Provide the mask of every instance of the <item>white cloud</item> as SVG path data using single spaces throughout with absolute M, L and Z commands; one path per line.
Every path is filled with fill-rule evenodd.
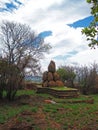
M 91 65 L 90 64 L 95 62 L 98 63 L 98 55 L 97 57 L 98 53 L 98 51 L 96 48 L 95 50 L 88 48 L 90 49 L 86 50 L 80 52 L 76 55 L 71 58 L 69 58 L 69 62 L 76 62 L 81 65 L 85 65 L 83 64 L 87 65 Z
M 12 20 L 30 25 L 32 29 L 33 29 L 38 33 L 42 32 L 43 31 L 51 30 L 53 33 L 53 35 L 49 37 L 45 38 L 45 41 L 51 44 L 52 48 L 50 51 L 50 54 L 46 54 L 46 58 L 45 59 L 41 61 L 43 70 L 47 69 L 48 63 L 49 65 L 50 60 L 55 60 L 55 61 L 57 65 L 58 66 L 65 63 L 70 64 L 74 62 L 75 63 L 83 64 L 91 62 L 96 60 L 97 61 L 98 60 L 97 56 L 98 54 L 97 49 L 92 51 L 87 45 L 87 43 L 86 39 L 81 33 L 81 28 L 74 29 L 74 28 L 67 26 L 67 24 L 75 22 L 75 21 L 86 17 L 90 15 L 90 8 L 88 4 L 87 4 L 85 0 L 70 0 L 72 1 L 66 0 L 49 0 L 47 3 L 47 0 L 19 0 L 19 1 L 24 4 L 18 7 L 20 8 L 17 10 L 15 10 L 11 13 L 4 12 L 0 13 L 0 17 L 2 21 L 2 19 Z M 66 59 L 66 55 L 70 52 L 74 52 L 72 51 L 77 51 L 77 54 L 70 55 L 72 56 L 67 58 Z M 10 2 L 13 0 L 3 0 L 3 2 L 0 1 L 0 6 L 4 6 L 4 3 L 6 2 Z M 65 55 L 65 58 L 54 58 L 60 55 L 64 57 Z
M 39 27 L 39 30 L 43 28 L 43 29 L 48 27 L 49 23 L 51 24 L 51 23 L 55 25 L 56 22 L 62 22 L 66 24 L 66 23 L 75 22 L 73 21 L 80 19 L 78 18 L 82 18 L 86 16 L 86 14 L 89 14 L 89 9 L 86 2 L 81 0 L 81 1 L 74 0 L 69 2 L 69 0 L 49 0 L 48 2 L 45 0 L 40 0 L 40 3 L 39 0 L 20 0 L 21 3 L 23 3 L 18 10 L 16 10 L 11 14 L 10 14 L 6 12 L 6 13 L 5 17 L 3 14 L 3 18 L 6 19 L 11 20 L 15 20 L 20 22 L 24 22 L 30 24 L 34 29 L 38 29 Z M 3 5 L 5 1 L 6 2 L 10 1 L 11 2 L 13 0 L 4 0 Z

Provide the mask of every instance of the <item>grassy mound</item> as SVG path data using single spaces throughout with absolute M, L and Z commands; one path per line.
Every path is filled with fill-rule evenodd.
M 63 86 L 64 87 L 52 87 L 51 89 L 63 91 L 74 90 L 78 90 L 74 88 L 71 88 Z

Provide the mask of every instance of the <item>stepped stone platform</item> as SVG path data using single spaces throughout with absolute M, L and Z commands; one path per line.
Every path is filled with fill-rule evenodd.
M 69 98 L 78 97 L 79 93 L 77 89 L 71 89 L 65 90 L 67 89 L 61 90 L 55 88 L 58 87 L 56 88 L 64 87 L 64 85 L 63 81 L 62 81 L 60 76 L 57 72 L 56 70 L 56 66 L 54 61 L 50 61 L 50 64 L 48 66 L 48 71 L 46 71 L 43 73 L 42 82 L 42 87 L 37 87 L 37 93 L 44 93 L 49 94 L 56 97 L 63 98 Z
M 49 94 L 55 97 L 62 98 L 72 98 L 80 96 L 79 95 L 79 91 L 77 89 L 67 90 L 56 90 L 51 88 L 45 87 L 37 87 L 37 93 L 42 93 Z

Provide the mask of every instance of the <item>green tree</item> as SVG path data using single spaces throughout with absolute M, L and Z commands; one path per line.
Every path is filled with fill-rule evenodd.
M 92 48 L 96 48 L 94 47 L 98 46 L 98 26 L 97 28 L 98 24 L 98 0 L 86 0 L 87 2 L 87 3 L 91 4 L 91 15 L 95 16 L 94 17 L 94 19 L 89 26 L 84 28 L 83 30 L 82 28 L 82 33 L 86 35 L 88 41 L 90 41 L 89 46 Z
M 76 76 L 76 75 L 74 71 L 73 67 L 67 66 L 61 66 L 57 71 L 57 72 L 60 76 L 63 82 L 67 81 L 68 83 L 69 81 L 70 87 L 74 87 L 74 86 L 73 82 Z
M 62 68 L 58 68 L 57 73 L 59 74 L 62 81 L 65 82 L 65 81 L 67 77 L 67 75 L 65 69 Z

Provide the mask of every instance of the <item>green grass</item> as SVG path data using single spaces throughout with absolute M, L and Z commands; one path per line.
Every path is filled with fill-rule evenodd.
M 31 110 L 31 111 L 36 113 L 38 111 L 38 107 L 36 106 L 34 106 Z
M 72 126 L 75 127 L 74 125 L 76 125 L 78 130 L 79 129 L 81 128 L 81 130 L 84 126 L 95 125 L 98 123 L 98 95 L 92 95 L 93 99 L 94 97 L 95 102 L 94 104 L 90 104 L 82 103 L 71 104 L 67 103 L 68 104 L 60 103 L 54 105 L 52 104 L 45 104 L 43 110 L 45 111 L 43 112 L 50 113 L 50 117 L 51 115 L 53 119 L 57 122 L 63 125 L 64 128 L 66 125 L 66 129 Z M 81 99 L 86 99 L 86 97 L 82 98 L 84 97 L 82 95 Z
M 35 91 L 29 90 L 21 90 L 17 91 L 16 97 L 17 96 L 26 95 L 35 95 L 37 93 Z
M 17 105 L 12 104 L 14 103 L 12 102 L 7 103 L 9 102 L 5 103 L 4 102 L 1 106 L 0 104 L 0 122 L 1 124 L 6 122 L 6 121 L 12 117 L 13 117 L 18 114 L 22 112 L 22 111 L 29 110 L 36 111 L 37 109 L 37 107 L 33 108 L 28 105 L 20 105 L 22 106 L 15 104 Z M 16 95 L 16 97 L 23 95 L 35 95 L 36 92 L 35 91 L 27 90 L 19 90 Z
M 92 130 L 97 128 L 95 127 L 98 123 L 98 95 L 93 95 L 87 96 L 81 95 L 80 97 L 76 98 L 69 99 L 65 99 L 53 98 L 52 100 L 56 101 L 58 103 L 54 104 L 44 104 L 43 109 L 43 110 L 46 114 L 47 115 L 48 113 L 47 120 L 51 119 L 50 118 L 50 117 L 57 122 L 61 124 L 62 124 L 64 130 L 65 129 L 69 129 L 70 127 L 70 130 L 74 128 L 72 127 L 78 127 L 75 129 L 79 129 L 79 130 L 83 128 L 84 127 L 91 127 L 92 129 Z M 93 98 L 94 100 L 94 104 L 81 103 L 77 103 L 69 104 L 71 103 L 66 103 L 66 101 L 84 100 L 88 100 Z M 43 95 L 44 97 L 44 94 Z M 45 96 L 46 98 L 46 95 Z
M 66 86 L 62 87 L 52 87 L 52 89 L 57 90 L 67 91 L 68 90 L 78 90 L 74 88 L 64 87 Z
M 4 105 L 1 107 L 0 105 L 0 123 L 4 123 L 9 119 L 14 116 L 25 110 L 29 109 L 29 106 L 27 105 L 19 107 L 20 106 L 14 106 L 10 105 L 6 104 L 8 105 Z
M 44 98 L 43 99 L 43 102 L 37 101 L 39 102 L 34 105 L 28 104 L 24 105 L 20 105 L 12 103 L 4 103 L 1 105 L 0 106 L 0 124 L 4 123 L 9 120 L 9 119 L 26 110 L 30 111 L 36 114 L 39 110 L 39 107 L 46 116 L 46 121 L 53 120 L 58 123 L 62 125 L 62 129 L 69 130 L 73 129 L 75 128 L 81 130 L 85 125 L 85 127 L 89 127 L 96 130 L 98 127 L 96 129 L 96 127 L 98 123 L 98 93 L 97 95 L 93 95 L 87 96 L 81 95 L 81 96 L 77 98 L 67 99 L 63 99 L 55 98 L 52 96 L 48 94 L 35 94 L 37 93 L 33 90 L 20 90 L 19 92 L 18 90 L 17 96 L 24 95 L 31 95 L 40 99 L 40 98 Z M 80 103 L 67 103 L 66 101 L 82 100 L 86 100 L 94 98 L 94 104 Z M 56 102 L 56 104 L 48 104 L 44 102 L 45 99 L 50 99 Z M 26 121 L 30 122 L 34 121 L 34 119 L 27 117 Z M 51 126 L 47 127 L 50 129 L 51 129 Z M 22 120 L 22 118 L 19 118 L 19 120 Z M 33 100 L 30 102 L 34 102 Z

